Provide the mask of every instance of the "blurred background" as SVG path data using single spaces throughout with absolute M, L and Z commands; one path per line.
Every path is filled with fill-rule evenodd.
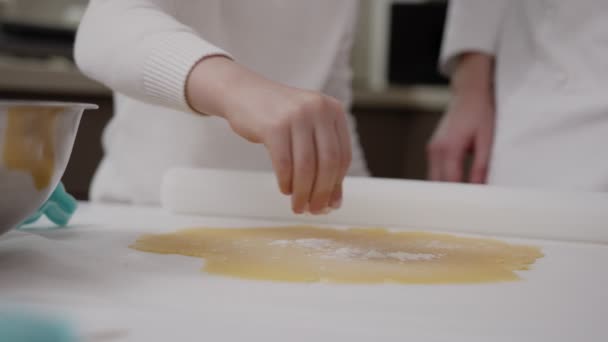
M 424 179 L 426 175 L 425 145 L 449 100 L 447 81 L 437 73 L 437 63 L 448 1 L 412 0 L 362 0 L 357 39 L 352 56 L 355 96 L 353 109 L 364 151 L 373 176 L 395 178 Z M 70 164 L 64 177 L 66 189 L 80 199 L 86 199 L 90 182 L 102 155 L 101 136 L 103 129 L 113 114 L 111 93 L 104 87 L 84 77 L 75 67 L 72 57 L 72 49 L 77 25 L 87 5 L 88 0 L 0 0 L 0 99 L 37 99 L 90 102 L 99 104 L 101 110 L 84 115 Z

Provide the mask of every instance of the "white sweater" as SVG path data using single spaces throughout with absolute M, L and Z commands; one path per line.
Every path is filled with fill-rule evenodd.
M 180 166 L 260 170 L 272 170 L 271 163 L 264 148 L 247 142 L 233 133 L 222 119 L 191 114 L 185 99 L 185 81 L 190 70 L 200 59 L 210 55 L 228 54 L 238 62 L 277 82 L 301 88 L 320 91 L 339 99 L 349 106 L 351 99 L 351 72 L 349 60 L 357 9 L 357 0 L 308 0 L 304 1 L 268 0 L 92 0 L 79 28 L 75 49 L 76 63 L 88 76 L 105 84 L 115 91 L 115 116 L 106 130 L 103 140 L 105 156 L 93 182 L 91 199 L 137 203 L 157 203 L 163 174 L 170 168 Z M 353 123 L 351 118 L 354 153 L 350 174 L 364 176 L 367 172 Z

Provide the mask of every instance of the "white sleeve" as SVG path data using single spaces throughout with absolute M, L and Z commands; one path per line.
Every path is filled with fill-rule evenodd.
M 480 52 L 495 56 L 499 33 L 503 20 L 504 13 L 509 0 L 451 0 L 449 3 L 447 19 L 444 36 L 440 60 L 440 69 L 444 74 L 449 76 L 453 70 L 454 63 L 457 57 L 463 53 L 468 52 Z
M 186 101 L 185 86 L 188 75 L 193 66 L 204 57 L 215 55 L 228 55 L 226 52 L 202 39 L 195 31 L 179 22 L 173 15 L 175 0 L 91 0 L 78 30 L 75 46 L 75 59 L 78 66 L 87 76 L 104 84 L 113 90 L 144 102 L 162 105 L 181 111 L 192 111 Z

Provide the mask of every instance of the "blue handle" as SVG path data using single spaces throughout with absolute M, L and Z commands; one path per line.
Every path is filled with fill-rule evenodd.
M 64 186 L 60 183 L 45 204 L 32 216 L 22 223 L 22 226 L 36 222 L 44 214 L 48 219 L 59 227 L 66 227 L 77 208 L 77 203 L 76 199 L 66 192 Z
M 59 320 L 35 314 L 17 312 L 13 313 L 0 312 L 0 341 L 21 342 L 76 342 L 78 339 L 68 323 Z

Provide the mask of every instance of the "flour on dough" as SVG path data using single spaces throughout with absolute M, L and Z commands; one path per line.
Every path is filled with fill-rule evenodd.
M 384 229 L 356 228 L 345 230 L 304 226 L 285 227 L 232 229 L 224 228 L 216 229 L 206 228 L 188 229 L 174 233 L 142 236 L 130 247 L 142 251 L 165 254 L 176 254 L 204 258 L 205 262 L 204 270 L 209 273 L 241 278 L 290 282 L 312 282 L 323 281 L 341 283 L 384 283 L 388 282 L 414 284 L 478 283 L 519 280 L 515 271 L 527 270 L 542 254 L 538 247 L 513 245 L 496 240 L 417 232 L 390 232 Z

